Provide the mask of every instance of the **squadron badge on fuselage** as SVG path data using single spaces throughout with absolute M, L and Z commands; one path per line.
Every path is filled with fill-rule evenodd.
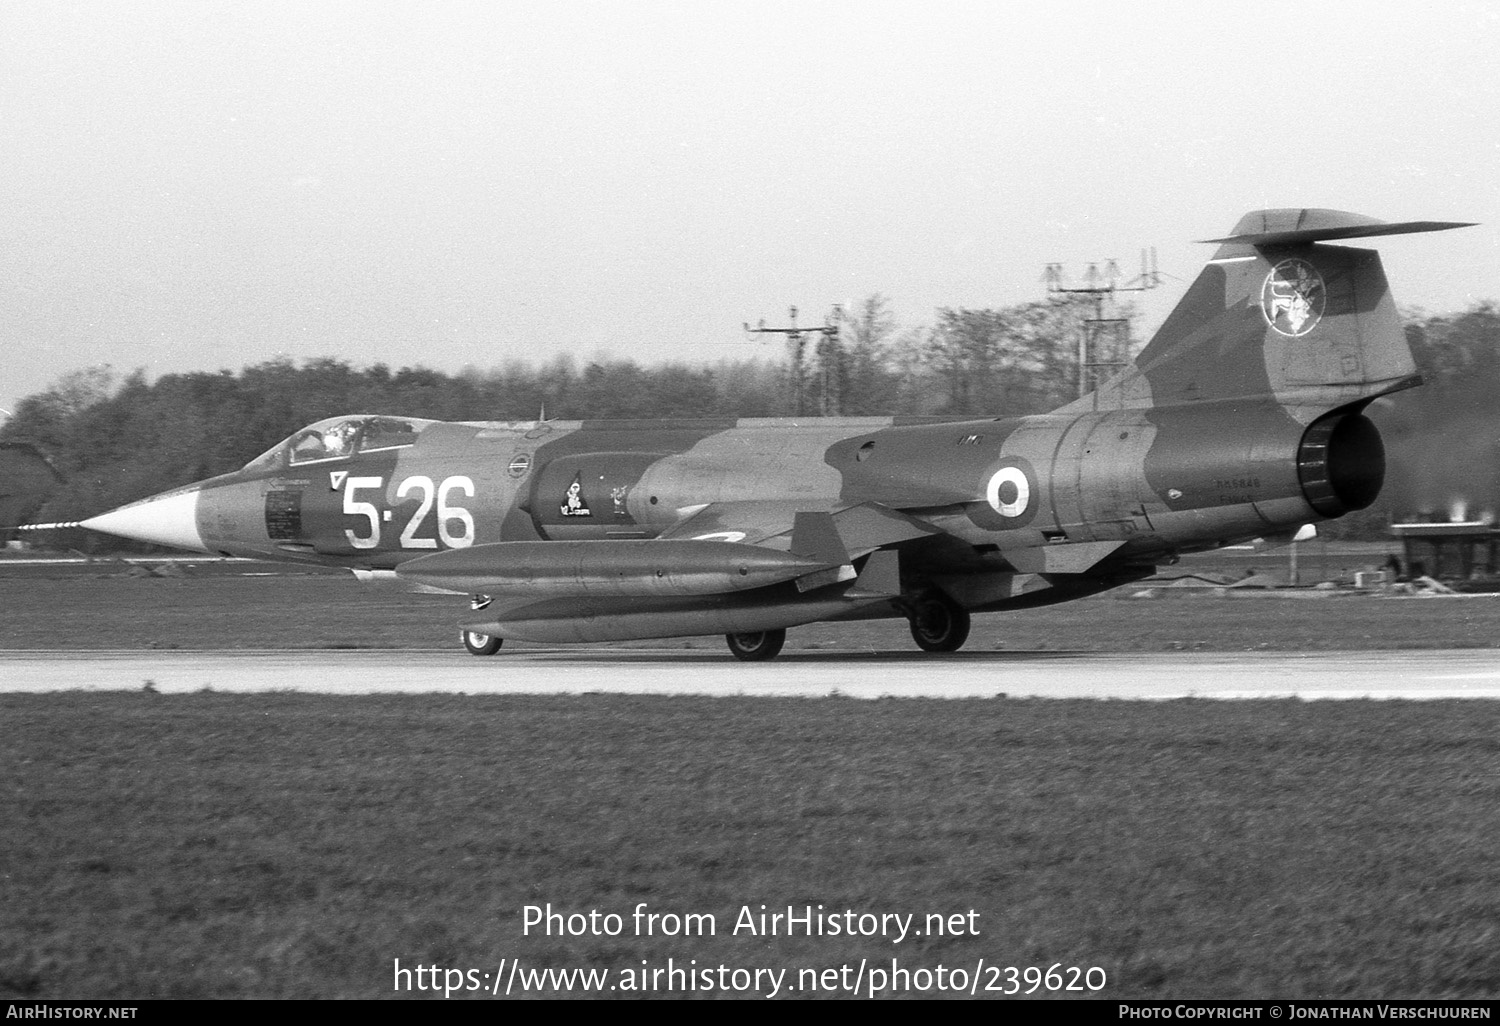
M 562 515 L 566 517 L 583 517 L 592 515 L 591 511 L 581 489 L 581 472 L 569 486 L 565 497 L 560 509 Z
M 1322 278 L 1314 266 L 1304 260 L 1293 258 L 1278 262 L 1264 280 L 1261 295 L 1261 310 L 1268 325 L 1280 334 L 1291 337 L 1298 337 L 1308 333 L 1317 325 L 1323 314 L 1326 301 L 1326 292 Z

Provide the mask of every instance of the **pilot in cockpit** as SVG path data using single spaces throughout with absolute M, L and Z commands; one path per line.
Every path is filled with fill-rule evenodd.
M 327 431 L 323 438 L 327 456 L 343 456 L 352 453 L 360 425 L 355 421 L 344 421 L 334 426 Z
M 294 442 L 292 448 L 292 458 L 294 462 L 298 462 L 319 459 L 325 455 L 325 442 L 321 432 L 314 430 L 308 430 L 299 435 Z

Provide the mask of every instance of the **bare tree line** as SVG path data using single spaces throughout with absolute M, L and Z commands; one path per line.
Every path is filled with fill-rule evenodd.
M 354 367 L 342 359 L 279 360 L 231 371 L 168 374 L 150 382 L 141 370 L 118 376 L 107 366 L 71 372 L 42 392 L 24 398 L 0 431 L 0 441 L 27 442 L 46 453 L 67 481 L 46 510 L 46 519 L 74 520 L 140 497 L 237 468 L 307 423 L 341 413 L 388 413 L 452 420 L 723 418 L 785 416 L 797 409 L 846 416 L 1015 416 L 1052 410 L 1077 395 L 1078 341 L 1085 310 L 1063 297 L 997 309 L 940 308 L 929 328 L 901 328 L 886 298 L 877 292 L 841 315 L 837 337 L 820 339 L 798 393 L 785 359 L 752 359 L 697 366 L 680 363 L 645 366 L 627 358 L 581 362 L 567 355 L 536 365 L 518 361 L 450 374 L 419 367 Z M 1487 300 L 1456 316 L 1406 312 L 1406 331 L 1429 387 L 1382 400 L 1374 411 L 1392 454 L 1391 486 L 1377 507 L 1346 525 L 1346 530 L 1380 530 L 1394 510 L 1445 506 L 1459 493 L 1477 510 L 1500 506 L 1500 417 L 1494 397 L 1500 385 L 1500 307 Z

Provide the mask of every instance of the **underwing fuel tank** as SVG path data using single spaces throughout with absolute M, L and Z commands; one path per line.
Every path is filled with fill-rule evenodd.
M 446 551 L 406 561 L 395 570 L 400 579 L 443 589 L 475 593 L 545 597 L 645 597 L 712 595 L 767 587 L 831 568 L 826 561 L 763 547 L 721 541 L 590 540 L 584 541 L 502 542 Z

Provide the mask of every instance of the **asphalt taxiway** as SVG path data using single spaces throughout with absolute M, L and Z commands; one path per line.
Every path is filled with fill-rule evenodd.
M 404 693 L 522 694 L 599 693 L 732 696 L 809 696 L 964 698 L 993 696 L 1163 700 L 1185 698 L 1409 699 L 1500 698 L 1500 650 L 1428 650 L 1298 653 L 1148 653 L 962 652 L 944 656 L 907 652 L 792 651 L 766 664 L 741 663 L 726 653 L 700 649 L 522 649 L 480 659 L 454 650 L 0 651 L 0 692 L 152 689 L 161 693 L 290 691 L 343 694 Z

